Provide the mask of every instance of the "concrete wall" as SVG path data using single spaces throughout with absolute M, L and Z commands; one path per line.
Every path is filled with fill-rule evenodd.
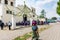
M 7 10 L 12 11 L 13 14 L 14 10 L 14 6 L 12 6 L 11 7 L 10 2 L 14 2 L 14 0 L 8 0 L 8 4 L 2 4 L 3 6 L 3 10 L 1 11 L 3 11 L 2 15 L 3 13 L 2 18 L 3 22 L 5 23 L 11 21 L 12 21 L 12 15 L 11 14 L 7 14 L 6 12 Z
M 2 12 L 3 8 L 2 10 L 3 7 L 0 3 L 0 21 L 2 19 L 2 15 L 3 11 Z

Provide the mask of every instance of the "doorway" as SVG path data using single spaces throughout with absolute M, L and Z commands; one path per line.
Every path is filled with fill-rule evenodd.
M 27 14 L 23 14 L 23 21 L 27 21 Z

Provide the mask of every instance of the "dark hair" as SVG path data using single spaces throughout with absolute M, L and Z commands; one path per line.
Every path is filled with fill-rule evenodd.
M 32 24 L 33 26 L 37 24 L 38 23 L 34 20 L 33 19 Z

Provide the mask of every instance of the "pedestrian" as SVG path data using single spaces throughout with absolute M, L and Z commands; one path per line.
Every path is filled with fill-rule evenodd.
M 2 21 L 1 26 L 1 30 L 3 30 L 4 24 Z
M 38 28 L 37 25 L 36 21 L 33 20 L 32 23 L 32 29 L 33 33 L 32 40 L 38 40 L 39 38 Z
M 11 30 L 12 23 L 9 21 L 8 24 L 9 30 Z
M 0 22 L 1 30 L 3 30 L 4 24 L 1 20 Z

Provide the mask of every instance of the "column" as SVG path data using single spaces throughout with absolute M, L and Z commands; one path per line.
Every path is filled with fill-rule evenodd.
M 30 26 L 32 26 L 32 23 L 33 19 L 31 17 L 30 19 Z
M 14 0 L 14 7 L 13 5 L 14 8 L 13 9 L 12 20 L 12 25 L 11 29 L 15 29 L 16 27 L 16 23 L 15 16 L 13 14 L 15 14 L 15 1 L 17 0 Z
M 14 15 L 12 15 L 12 24 L 11 29 L 15 29 L 16 28 L 16 24 Z

